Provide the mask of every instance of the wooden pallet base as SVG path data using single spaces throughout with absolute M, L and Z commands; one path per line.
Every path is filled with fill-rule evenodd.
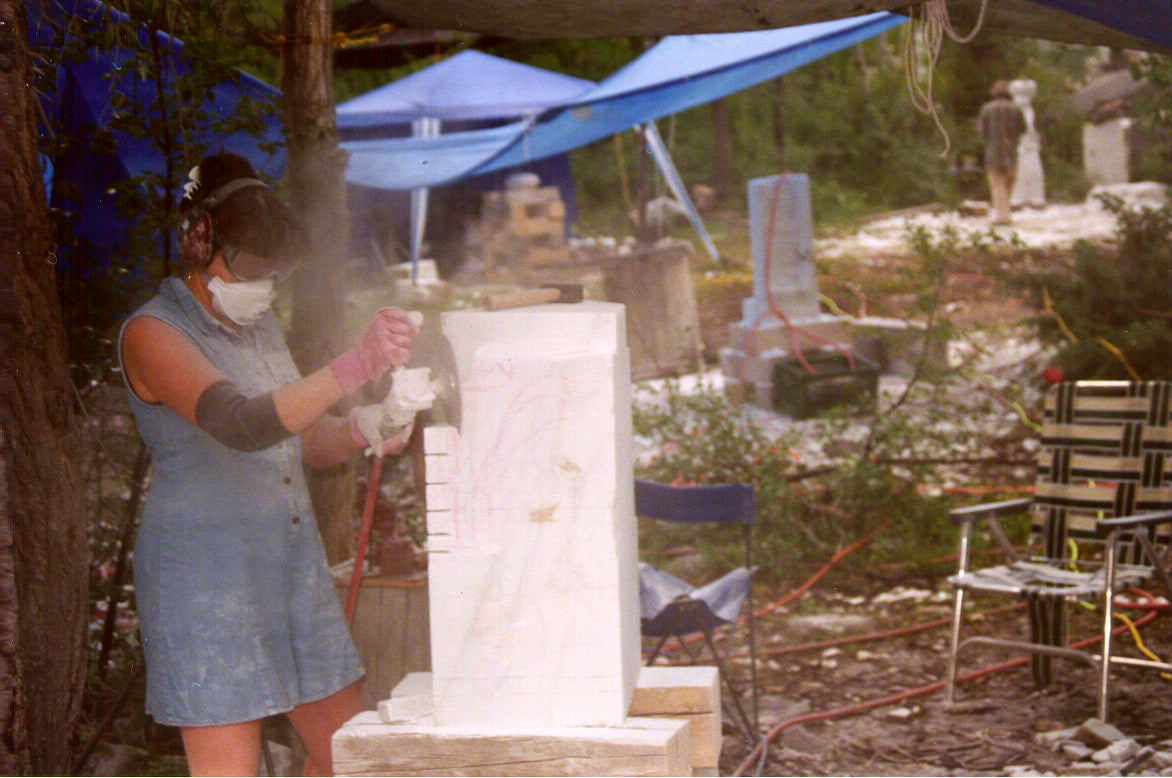
M 352 719 L 334 736 L 334 771 L 339 775 L 441 775 L 464 776 L 493 775 L 717 775 L 722 738 L 719 680 L 715 667 L 643 667 L 631 701 L 630 715 L 621 726 L 511 729 L 436 727 L 430 701 L 431 678 L 429 673 L 410 673 L 396 686 L 391 698 L 380 703 L 378 713 L 368 711 Z
M 413 724 L 386 724 L 373 712 L 364 712 L 347 723 L 333 738 L 334 771 L 341 776 L 495 776 L 572 776 L 605 775 L 648 776 L 691 775 L 689 725 L 684 719 L 628 718 L 621 727 L 582 727 L 497 731 L 446 728 Z

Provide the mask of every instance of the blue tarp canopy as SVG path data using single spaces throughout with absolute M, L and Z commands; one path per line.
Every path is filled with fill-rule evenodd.
M 57 65 L 57 77 L 52 89 L 42 96 L 47 125 L 40 129 L 44 141 L 59 133 L 69 141 L 64 150 L 52 159 L 44 158 L 51 206 L 69 214 L 72 231 L 79 242 L 76 261 L 88 267 L 108 267 L 118 247 L 125 246 L 130 214 L 119 214 L 114 201 L 114 185 L 133 176 L 166 173 L 166 158 L 151 139 L 109 129 L 115 93 L 125 96 L 134 104 L 121 108 L 148 121 L 158 117 L 156 81 L 141 76 L 136 64 L 152 44 L 147 30 L 140 26 L 133 45 L 88 49 L 80 59 L 54 55 L 61 44 L 54 36 L 64 29 L 100 29 L 108 24 L 126 24 L 129 17 L 95 0 L 29 0 L 27 7 L 30 43 Z M 184 140 L 212 150 L 223 148 L 243 154 L 265 176 L 276 179 L 284 169 L 283 137 L 277 109 L 280 91 L 240 71 L 213 89 L 210 99 L 200 107 L 205 118 Z M 246 131 L 222 132 L 215 124 L 236 115 L 243 99 L 272 104 L 272 109 L 262 120 L 263 129 L 259 138 Z M 175 75 L 191 71 L 181 41 L 156 31 L 156 42 L 164 54 L 167 100 L 173 99 Z M 71 264 L 70 251 L 63 246 L 60 257 L 66 269 Z
M 357 128 L 375 128 L 382 130 L 409 123 L 419 118 L 434 118 L 444 121 L 467 120 L 498 120 L 539 114 L 551 107 L 567 103 L 595 86 L 594 82 L 503 59 L 477 50 L 469 49 L 409 75 L 339 104 L 336 109 L 338 126 L 344 137 L 355 137 Z
M 565 151 L 505 166 L 483 175 L 467 176 L 466 155 L 488 145 L 489 155 L 496 153 L 499 127 L 522 117 L 532 118 L 595 87 L 594 82 L 519 63 L 471 49 L 459 53 L 409 75 L 339 104 L 336 109 L 340 141 L 348 151 L 354 142 L 400 141 L 414 137 L 425 151 L 423 158 L 437 167 L 435 177 L 447 186 L 431 200 L 442 199 L 431 218 L 440 241 L 458 241 L 466 212 L 475 212 L 482 191 L 500 189 L 509 175 L 522 169 L 537 174 L 545 185 L 556 186 L 565 205 L 568 223 L 576 220 L 576 202 L 571 167 Z M 346 173 L 355 253 L 364 255 L 370 249 L 381 255 L 388 235 L 411 234 L 411 259 L 419 258 L 429 197 L 426 187 L 402 187 L 389 177 L 367 174 L 368 158 L 352 160 Z M 392 192 L 403 189 L 414 189 L 410 197 Z M 435 245 L 432 251 L 442 255 L 450 252 Z M 441 266 L 450 258 L 440 255 Z
M 776 30 L 667 37 L 595 87 L 537 116 L 487 130 L 454 133 L 444 138 L 403 138 L 345 142 L 344 146 L 351 156 L 346 180 L 373 186 L 408 189 L 435 186 L 562 153 L 630 128 L 708 102 L 781 75 L 907 21 L 904 16 L 885 12 Z

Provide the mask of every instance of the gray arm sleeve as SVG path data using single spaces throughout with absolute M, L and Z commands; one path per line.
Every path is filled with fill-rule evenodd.
M 245 397 L 231 381 L 222 380 L 209 385 L 200 395 L 196 402 L 195 413 L 197 425 L 221 443 L 231 448 L 248 452 L 259 451 L 272 446 L 293 435 L 284 426 L 278 417 L 271 392 L 251 398 Z

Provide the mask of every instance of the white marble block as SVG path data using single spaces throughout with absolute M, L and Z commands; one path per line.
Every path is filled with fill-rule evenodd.
M 625 719 L 640 666 L 640 648 L 630 416 L 630 372 L 622 305 L 589 301 L 496 311 L 444 312 L 441 324 L 455 354 L 462 407 L 462 429 L 427 429 L 424 455 L 438 466 L 427 474 L 432 670 L 436 725 L 487 728 L 617 726 Z

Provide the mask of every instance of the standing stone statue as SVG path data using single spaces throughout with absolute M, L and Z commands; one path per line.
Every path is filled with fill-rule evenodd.
M 1011 198 L 1012 206 L 1028 206 L 1039 208 L 1045 206 L 1045 193 L 1044 178 L 1040 154 L 1040 138 L 1035 125 L 1035 116 L 1031 102 L 1036 93 L 1036 82 L 1028 79 L 1020 79 L 1009 82 L 1009 92 L 1023 115 L 1026 128 L 1019 141 L 1017 176 Z

